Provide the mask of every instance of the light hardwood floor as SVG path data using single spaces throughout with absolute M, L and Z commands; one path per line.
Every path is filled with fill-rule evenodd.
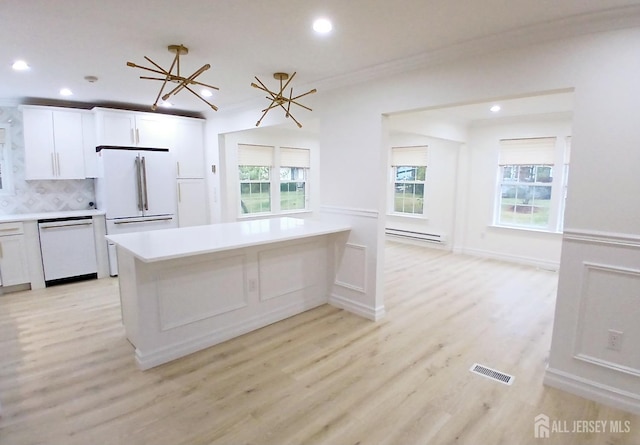
M 385 302 L 388 315 L 376 324 L 327 305 L 149 371 L 138 372 L 121 324 L 117 279 L 104 279 L 0 296 L 0 395 L 3 411 L 0 421 L 0 445 L 44 444 L 50 445 L 87 444 L 316 444 L 627 444 L 640 443 L 640 418 L 542 385 L 542 380 L 550 344 L 557 276 L 553 272 L 397 243 L 388 243 L 385 264 Z M 631 432 L 623 434 L 552 433 L 549 439 L 534 439 L 534 417 L 541 412 L 558 421 L 589 420 L 630 421 Z M 472 364 L 477 362 L 516 376 L 511 387 L 468 372 Z

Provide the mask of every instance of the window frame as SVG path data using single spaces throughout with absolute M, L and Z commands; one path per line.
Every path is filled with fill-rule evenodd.
M 238 219 L 285 214 L 305 213 L 310 211 L 311 197 L 310 191 L 311 173 L 311 150 L 307 148 L 299 148 L 270 145 L 260 145 L 239 143 L 237 148 L 246 147 L 258 147 L 271 149 L 272 155 L 269 168 L 269 190 L 270 208 L 266 211 L 245 213 L 243 206 L 242 193 L 243 184 L 267 183 L 267 180 L 243 180 L 240 175 L 241 168 L 251 166 L 247 164 L 241 164 L 241 157 L 239 154 L 237 163 L 238 179 L 238 194 L 237 205 Z M 283 193 L 281 189 L 282 184 L 303 183 L 304 195 L 304 208 L 282 209 Z M 301 169 L 304 179 L 282 179 L 283 169 Z M 292 150 L 306 150 L 308 153 L 296 153 L 302 156 L 283 156 L 286 150 L 289 155 Z M 297 165 L 283 165 L 283 163 L 289 163 Z
M 411 146 L 394 146 L 390 148 L 390 166 L 389 181 L 388 185 L 389 189 L 388 210 L 389 215 L 406 218 L 415 218 L 426 219 L 428 214 L 427 210 L 428 178 L 429 150 L 429 146 L 425 144 Z M 422 199 L 422 212 L 408 212 L 396 210 L 396 196 L 398 184 L 402 186 L 413 185 L 415 194 L 415 185 L 422 186 L 422 197 L 416 199 Z M 412 169 L 416 171 L 413 179 L 403 180 L 398 180 L 399 168 Z M 424 167 L 424 179 L 418 179 L 418 170 Z
M 547 154 L 546 161 L 540 160 L 546 156 L 532 156 L 532 162 L 522 162 L 517 164 L 498 162 L 495 196 L 493 210 L 493 227 L 548 233 L 562 233 L 564 221 L 565 196 L 567 188 L 567 180 L 569 168 L 569 160 L 567 146 L 570 136 L 541 136 L 524 139 L 513 138 L 509 139 L 501 139 L 500 142 L 510 142 L 525 141 L 529 139 L 554 139 L 553 152 Z M 501 222 L 500 218 L 502 206 L 502 185 L 517 186 L 521 185 L 541 187 L 545 186 L 550 187 L 549 212 L 548 221 L 546 226 L 527 224 L 518 224 Z M 551 174 L 552 180 L 548 182 L 504 182 L 504 170 L 505 166 L 540 166 L 551 167 Z

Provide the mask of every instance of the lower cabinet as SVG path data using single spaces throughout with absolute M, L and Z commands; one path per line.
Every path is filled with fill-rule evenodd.
M 204 179 L 178 179 L 177 184 L 178 208 L 178 221 L 179 227 L 184 227 L 202 225 L 207 224 L 207 214 L 206 185 Z
M 29 283 L 30 279 L 26 250 L 25 238 L 22 223 L 4 223 L 0 225 L 0 274 L 2 286 L 10 286 Z

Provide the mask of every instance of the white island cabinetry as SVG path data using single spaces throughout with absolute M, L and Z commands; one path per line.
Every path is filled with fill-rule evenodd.
M 148 369 L 267 325 L 326 303 L 335 277 L 336 261 L 346 242 L 350 229 L 347 225 L 291 218 L 268 219 L 107 236 L 117 247 L 122 314 L 127 336 L 134 346 L 137 365 L 142 369 Z

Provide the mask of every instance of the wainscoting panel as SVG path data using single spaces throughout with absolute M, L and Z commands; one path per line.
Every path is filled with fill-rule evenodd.
M 216 259 L 210 259 L 193 264 L 178 265 L 162 270 L 162 274 L 158 274 L 156 282 L 159 307 L 160 329 L 164 331 L 198 321 L 247 306 L 247 292 L 245 288 L 245 255 L 238 255 Z
M 336 284 L 343 287 L 360 292 L 366 293 L 366 272 L 367 250 L 366 246 L 347 243 L 344 250 L 342 260 L 337 259 L 336 264 L 340 264 L 338 270 L 336 277 Z
M 626 268 L 612 265 L 583 262 L 583 277 L 580 296 L 580 313 L 575 346 L 575 357 L 608 368 L 640 376 L 640 356 L 637 352 L 637 340 L 640 336 L 640 291 L 640 270 Z M 615 350 L 608 347 L 609 330 L 623 332 L 619 350 Z
M 319 265 L 326 264 L 326 250 L 324 243 L 317 241 L 300 244 L 295 244 L 290 246 L 263 250 L 258 253 L 258 264 L 260 300 L 263 301 L 291 294 L 304 289 L 318 285 L 322 279 L 317 273 Z M 287 276 L 287 280 L 282 280 L 283 276 Z

